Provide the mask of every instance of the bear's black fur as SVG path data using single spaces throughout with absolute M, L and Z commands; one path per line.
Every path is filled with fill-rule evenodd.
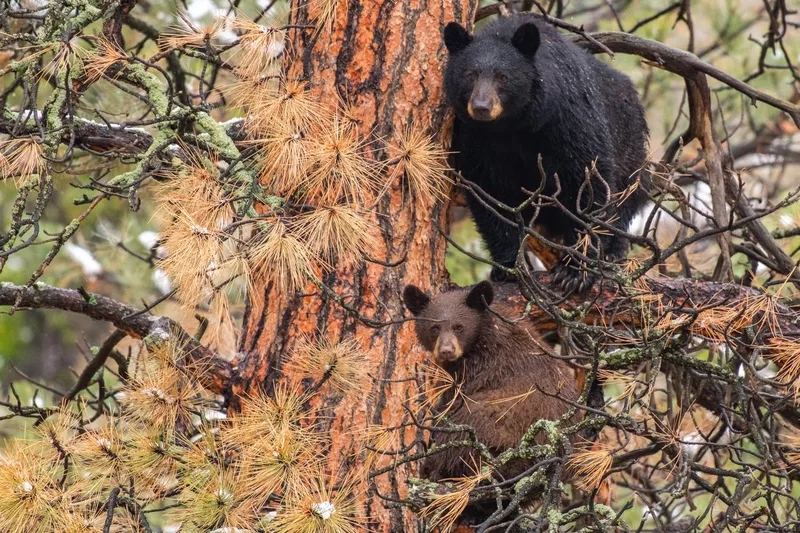
M 432 298 L 414 285 L 406 286 L 403 295 L 404 303 L 416 318 L 415 325 L 418 340 L 432 355 L 434 362 L 446 370 L 460 386 L 461 395 L 447 414 L 448 419 L 455 424 L 465 424 L 474 428 L 476 437 L 495 455 L 517 446 L 527 430 L 540 419 L 555 420 L 565 415 L 579 396 L 574 373 L 566 363 L 545 353 L 541 340 L 531 322 L 503 320 L 487 308 L 495 297 L 491 282 L 484 281 L 468 289 L 458 289 L 442 293 Z M 471 475 L 471 468 L 479 462 L 479 456 L 473 448 L 450 448 L 426 458 L 422 468 L 423 477 L 434 480 Z M 514 477 L 532 466 L 527 460 L 504 465 L 500 473 L 507 478 Z M 433 437 L 437 444 L 468 439 L 467 433 L 441 432 Z M 514 307 L 502 301 L 493 306 L 494 312 L 513 317 Z M 540 433 L 535 440 L 543 444 L 545 436 Z M 583 416 L 578 412 L 572 421 L 576 421 Z
M 449 54 L 444 81 L 446 96 L 456 115 L 452 142 L 456 170 L 498 201 L 515 208 L 528 197 L 521 189 L 536 190 L 541 182 L 537 161 L 540 153 L 547 178 L 543 194 L 552 195 L 557 191 L 553 175 L 557 173 L 561 189 L 558 199 L 569 212 L 575 213 L 586 170 L 596 159 L 596 168 L 609 187 L 594 178 L 591 192 L 583 191 L 582 210 L 593 193 L 594 209 L 608 203 L 603 215 L 616 228 L 627 230 L 630 221 L 649 196 L 644 182 L 621 203 L 621 192 L 633 184 L 645 162 L 648 131 L 643 110 L 631 80 L 566 39 L 555 28 L 533 15 L 515 15 L 490 22 L 473 36 L 457 23 L 449 23 L 443 34 Z M 469 195 L 469 207 L 493 260 L 506 267 L 513 267 L 519 250 L 519 232 Z M 557 207 L 542 207 L 535 222 L 549 237 L 561 237 L 565 246 L 575 247 L 582 225 Z M 609 234 L 601 237 L 602 253 L 611 261 L 626 256 L 628 241 Z M 581 273 L 572 266 L 567 272 L 562 261 L 557 277 L 567 289 L 579 285 Z M 494 268 L 491 279 L 503 279 L 502 271 Z M 534 216 L 532 208 L 526 213 L 526 223 Z

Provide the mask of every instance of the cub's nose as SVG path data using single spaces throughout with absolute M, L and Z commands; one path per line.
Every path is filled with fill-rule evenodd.
M 445 340 L 440 343 L 434 355 L 435 360 L 438 364 L 445 363 L 451 363 L 457 361 L 461 354 L 457 344 L 451 340 Z
M 449 346 L 443 346 L 439 349 L 438 353 L 438 357 L 441 361 L 445 361 L 449 362 L 455 360 L 456 355 L 454 347 L 451 345 Z

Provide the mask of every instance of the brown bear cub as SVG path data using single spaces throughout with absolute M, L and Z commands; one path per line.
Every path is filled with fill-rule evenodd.
M 577 401 L 579 394 L 572 369 L 562 361 L 547 355 L 533 326 L 525 321 L 505 322 L 493 313 L 513 317 L 512 311 L 501 304 L 489 309 L 494 297 L 492 283 L 484 281 L 471 288 L 448 291 L 431 298 L 416 286 L 408 285 L 403 292 L 404 304 L 416 318 L 415 325 L 418 341 L 432 354 L 434 362 L 454 377 L 466 399 L 457 401 L 446 416 L 452 423 L 469 425 L 475 429 L 477 438 L 495 455 L 518 445 L 528 428 L 541 419 L 556 420 L 569 411 L 569 404 L 551 396 L 555 394 L 569 401 Z M 423 476 L 433 480 L 470 475 L 479 455 L 471 448 L 453 448 L 427 458 L 422 469 Z M 433 436 L 436 443 L 467 439 L 467 434 L 442 432 Z M 526 465 L 511 465 L 500 473 L 505 477 L 514 476 L 525 470 Z

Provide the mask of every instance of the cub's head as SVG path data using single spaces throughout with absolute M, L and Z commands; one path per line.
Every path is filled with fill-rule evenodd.
M 513 29 L 513 35 L 505 31 L 494 31 L 491 25 L 476 36 L 471 35 L 459 23 L 451 22 L 444 28 L 444 41 L 449 53 L 445 76 L 445 90 L 450 104 L 462 119 L 486 122 L 515 117 L 530 104 L 537 77 L 534 58 L 540 43 L 540 35 L 537 26 L 529 21 Z
M 420 289 L 412 284 L 405 287 L 403 294 L 403 299 L 406 306 L 417 319 L 415 325 L 418 340 L 433 356 L 434 361 L 440 365 L 455 362 L 471 349 L 478 340 L 485 323 L 492 316 L 487 310 L 494 297 L 492 285 L 486 280 L 467 290 L 458 290 L 446 292 L 432 298 L 428 296 Z

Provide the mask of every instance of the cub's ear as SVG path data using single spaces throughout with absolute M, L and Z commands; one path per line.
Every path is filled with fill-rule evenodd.
M 536 24 L 528 22 L 522 25 L 517 29 L 512 39 L 512 44 L 524 55 L 531 58 L 536 52 L 540 44 L 540 34 Z
M 466 305 L 471 308 L 478 311 L 483 311 L 492 303 L 494 295 L 492 284 L 488 281 L 482 281 L 473 287 L 468 294 L 466 298 Z
M 406 306 L 413 315 L 417 316 L 422 313 L 430 302 L 430 298 L 419 288 L 413 285 L 407 285 L 403 292 L 403 300 Z
M 455 22 L 451 22 L 444 28 L 444 41 L 448 51 L 452 54 L 459 52 L 472 42 L 472 38 L 464 27 Z

